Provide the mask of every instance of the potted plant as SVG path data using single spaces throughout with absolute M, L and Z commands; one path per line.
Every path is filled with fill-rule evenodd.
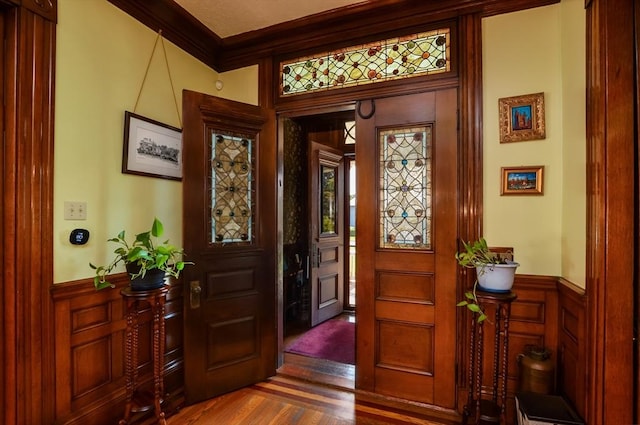
M 155 217 L 150 230 L 136 235 L 135 240 L 130 244 L 126 241 L 125 230 L 121 231 L 117 236 L 107 240 L 119 245 L 114 251 L 115 257 L 108 265 L 98 266 L 90 263 L 90 267 L 95 270 L 94 285 L 98 290 L 114 286 L 105 279 L 116 267 L 120 262 L 124 264 L 130 276 L 132 290 L 148 290 L 160 288 L 164 285 L 164 280 L 167 275 L 177 278 L 186 265 L 194 263 L 182 261 L 183 249 L 171 245 L 168 240 L 158 244 L 156 239 L 164 233 L 163 224 Z
M 512 288 L 516 269 L 520 264 L 507 259 L 495 252 L 490 251 L 485 239 L 482 237 L 476 241 L 467 243 L 463 241 L 464 250 L 455 254 L 456 260 L 463 267 L 476 269 L 476 279 L 472 290 L 465 293 L 466 300 L 459 302 L 456 306 L 465 306 L 474 313 L 478 314 L 478 322 L 484 321 L 487 317 L 477 301 L 476 292 L 478 288 L 484 291 L 490 292 L 503 293 L 509 292 Z

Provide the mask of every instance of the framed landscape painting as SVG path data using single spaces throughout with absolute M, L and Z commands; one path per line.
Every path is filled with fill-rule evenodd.
M 529 166 L 527 167 L 502 167 L 501 172 L 501 195 L 543 195 L 543 174 L 544 166 Z

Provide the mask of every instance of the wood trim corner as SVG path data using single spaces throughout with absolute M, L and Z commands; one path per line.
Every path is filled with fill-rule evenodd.
M 3 88 L 4 107 L 2 111 L 4 135 L 1 172 L 2 176 L 3 220 L 2 280 L 3 292 L 2 321 L 1 378 L 0 422 L 9 425 L 24 423 L 53 423 L 53 398 L 47 396 L 53 380 L 53 371 L 48 365 L 53 355 L 52 306 L 48 290 L 53 280 L 53 178 L 54 98 L 56 41 L 55 10 L 50 9 L 43 15 L 23 6 L 2 9 L 3 30 L 5 36 L 3 50 Z
M 634 2 L 630 0 L 617 2 L 594 0 L 588 3 L 586 13 L 587 43 L 587 233 L 586 285 L 588 298 L 586 322 L 592 324 L 588 329 L 586 348 L 588 352 L 586 368 L 588 372 L 586 423 L 634 423 L 634 417 L 634 335 L 634 292 L 638 291 L 634 277 L 637 248 L 634 239 L 637 214 L 632 196 L 637 195 L 635 161 L 636 137 L 634 123 L 636 119 L 635 77 L 638 69 L 637 48 L 634 43 Z
M 106 0 L 151 29 L 156 32 L 162 30 L 162 36 L 215 70 L 217 70 L 217 58 L 222 48 L 222 40 L 199 21 L 187 12 L 174 1 L 166 0 L 143 1 L 135 0 Z

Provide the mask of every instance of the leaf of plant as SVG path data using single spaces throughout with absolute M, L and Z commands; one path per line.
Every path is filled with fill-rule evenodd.
M 461 302 L 457 303 L 458 308 L 459 307 L 468 305 L 468 302 L 466 301 L 459 301 Z
M 154 237 L 158 237 L 162 235 L 163 233 L 163 224 L 156 218 L 154 218 L 154 222 L 153 223 L 151 232 Z
M 169 247 L 161 245 L 156 247 L 156 251 L 161 254 L 168 255 L 170 254 L 170 250 L 172 250 L 172 247 L 169 246 Z
M 469 309 L 470 310 L 477 313 L 482 313 L 482 311 L 480 307 L 476 304 L 468 303 L 467 306 Z

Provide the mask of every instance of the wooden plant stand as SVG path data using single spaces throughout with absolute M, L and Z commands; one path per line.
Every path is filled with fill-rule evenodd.
M 505 423 L 506 393 L 506 384 L 508 369 L 507 361 L 508 357 L 509 323 L 511 304 L 517 297 L 514 292 L 496 293 L 477 290 L 476 295 L 479 304 L 484 308 L 488 305 L 495 305 L 495 315 L 494 319 L 495 327 L 493 358 L 493 372 L 492 385 L 485 393 L 491 396 L 482 399 L 483 391 L 483 380 L 484 322 L 477 323 L 475 315 L 472 316 L 469 346 L 470 350 L 468 383 L 469 387 L 468 399 L 463 411 L 463 424 L 467 424 L 469 418 L 473 418 L 475 424 Z
M 147 291 L 132 291 L 130 287 L 122 289 L 121 293 L 125 302 L 126 314 L 125 354 L 126 398 L 124 417 L 119 421 L 119 425 L 127 425 L 131 419 L 132 414 L 147 411 L 154 408 L 157 423 L 166 425 L 165 415 L 161 408 L 164 385 L 163 375 L 164 365 L 165 327 L 164 321 L 166 297 L 170 287 L 166 284 L 163 288 Z M 142 307 L 148 305 L 150 306 L 152 315 L 152 331 L 153 393 L 151 397 L 137 389 L 138 368 L 138 341 L 139 328 L 138 317 Z

